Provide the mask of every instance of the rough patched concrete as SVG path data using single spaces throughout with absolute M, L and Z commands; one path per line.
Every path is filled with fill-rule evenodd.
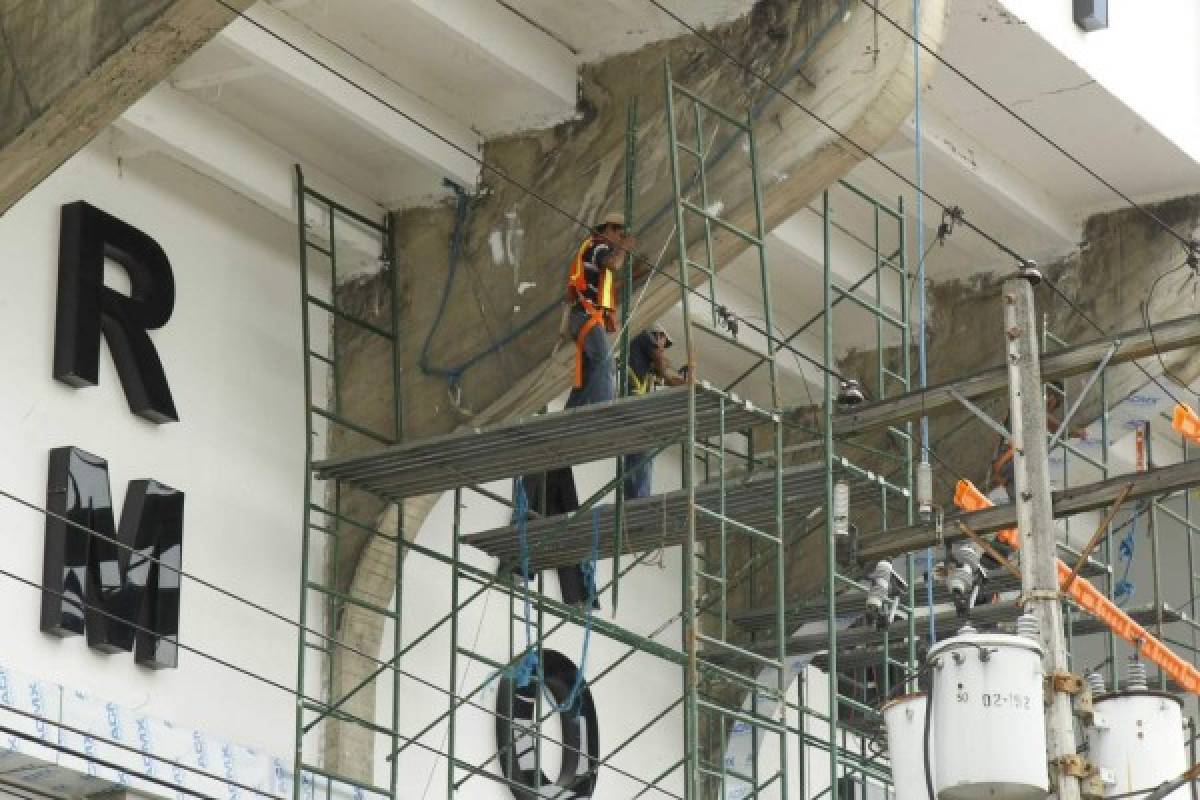
M 1084 223 L 1081 250 L 1045 268 L 1045 275 L 1108 335 L 1143 326 L 1142 307 L 1156 278 L 1183 263 L 1185 254 L 1181 244 L 1138 210 L 1130 209 L 1094 215 Z M 960 378 L 1003 363 L 1002 285 L 1007 275 L 989 273 L 945 282 L 932 281 L 928 287 L 929 383 L 939 383 Z M 999 437 L 962 409 L 930 418 L 930 444 L 938 458 L 933 462 L 938 503 L 951 508 L 954 483 L 963 476 L 982 487 L 987 484 L 989 463 Z M 1102 335 L 1044 282 L 1034 293 L 1045 325 L 1058 337 L 1074 344 L 1094 339 Z M 789 588 L 803 597 L 824 590 L 823 543 L 817 535 L 799 545 L 789 573 Z M 1151 321 L 1159 322 L 1196 312 L 1191 291 L 1180 292 L 1191 272 L 1182 268 L 1158 283 L 1150 310 Z M 1200 196 L 1188 196 L 1149 206 L 1154 214 L 1186 238 L 1200 233 Z M 1106 371 L 1109 404 L 1114 404 L 1150 380 L 1136 365 L 1124 364 Z M 875 352 L 851 352 L 838 362 L 840 372 L 859 377 L 874 396 Z M 1200 362 L 1191 351 L 1183 350 L 1163 355 L 1169 371 L 1188 383 L 1200 375 Z M 895 464 L 844 444 L 843 451 L 865 468 L 887 475 L 895 471 Z M 1080 409 L 1076 425 L 1093 421 L 1100 412 L 1099 394 L 1093 390 Z M 999 395 L 980 402 L 982 408 L 1001 421 L 1007 413 L 1007 396 Z M 881 433 L 851 440 L 885 452 L 897 445 Z M 1141 365 L 1154 376 L 1161 377 L 1163 366 L 1154 358 L 1142 360 Z M 1076 397 L 1088 377 L 1071 378 L 1066 385 L 1071 397 Z M 857 520 L 865 534 L 878 530 L 877 519 Z M 812 438 L 805 433 L 792 431 L 792 443 Z M 795 560 L 808 566 L 797 570 Z M 1171 388 L 1171 379 L 1161 378 Z
M 452 207 L 413 210 L 397 216 L 395 241 L 402 291 L 405 433 L 410 437 L 442 433 L 465 423 L 481 424 L 535 411 L 568 387 L 572 348 L 556 345 L 565 271 L 583 231 L 571 218 L 591 222 L 604 209 L 622 205 L 627 100 L 640 97 L 637 216 L 642 248 L 652 259 L 664 250 L 663 268 L 676 275 L 666 123 L 662 65 L 669 56 L 677 79 L 720 107 L 740 115 L 757 106 L 758 157 L 768 229 L 794 213 L 865 157 L 786 99 L 774 94 L 696 37 L 685 37 L 615 58 L 584 70 L 581 118 L 548 131 L 487 143 L 484 157 L 496 170 L 485 172 L 483 190 L 472 200 L 454 284 L 448 288 L 440 327 L 433 329 L 448 279 L 448 252 L 455 216 Z M 786 91 L 871 152 L 885 142 L 912 110 L 911 43 L 892 29 L 872 26 L 872 13 L 854 1 L 843 6 L 835 0 L 762 1 L 750 16 L 709 33 L 721 46 L 785 86 Z M 386 605 L 395 579 L 396 552 L 383 540 L 345 538 L 337 570 L 352 594 Z M 341 354 L 349 387 L 341 408 L 352 419 L 385 418 L 376 391 L 384 358 L 366 340 Z M 725 158 L 709 166 L 709 184 L 728 219 L 746 229 L 753 223 L 747 153 L 736 143 Z M 370 777 L 371 734 L 359 726 L 330 724 L 326 742 L 327 766 L 352 776 Z M 338 637 L 355 649 L 379 651 L 384 620 L 348 606 L 338 624 Z M 636 310 L 635 330 L 679 301 L 679 288 L 667 280 L 655 278 Z M 343 298 L 365 309 L 376 308 L 390 274 L 343 289 Z M 945 3 L 925 2 L 922 39 L 932 47 L 941 42 Z M 370 664 L 343 658 L 330 684 L 336 689 L 358 685 Z M 482 357 L 456 381 L 455 395 L 446 376 L 421 372 L 422 351 L 432 366 L 448 368 Z M 715 236 L 715 264 L 728 264 L 746 245 L 732 235 Z M 430 503 L 408 502 L 404 514 L 406 536 L 416 532 Z M 718 148 L 730 137 L 730 129 L 704 128 L 705 143 Z M 906 0 L 885 0 L 882 7 L 902 19 L 909 13 Z M 373 690 L 355 698 L 364 714 L 373 709 Z M 381 509 L 358 497 L 356 512 L 368 517 Z M 505 175 L 533 189 L 536 197 L 504 180 Z M 394 531 L 395 514 L 382 518 L 384 530 Z M 690 123 L 683 122 L 680 136 L 695 135 Z M 506 344 L 490 353 L 488 345 L 503 338 Z
M 0 5 L 0 215 L 82 147 L 142 95 L 165 78 L 174 67 L 209 40 L 232 19 L 234 14 L 215 0 L 1 0 Z M 253 0 L 227 0 L 230 7 L 244 10 Z

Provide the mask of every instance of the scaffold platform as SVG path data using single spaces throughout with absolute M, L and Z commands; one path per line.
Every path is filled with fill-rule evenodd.
M 464 430 L 378 449 L 364 454 L 314 463 L 315 476 L 323 480 L 338 480 L 393 501 L 585 463 L 643 451 L 686 438 L 689 430 L 689 387 L 676 387 L 606 403 L 544 414 L 473 430 Z M 743 430 L 774 418 L 771 413 L 704 383 L 695 386 L 695 438 L 702 439 Z
M 536 571 L 578 563 L 589 557 L 595 535 L 600 559 L 614 555 L 615 507 L 605 503 L 585 512 L 530 519 L 526 526 L 531 570 Z M 623 554 L 635 553 L 684 544 L 688 534 L 688 492 L 680 490 L 645 498 L 625 500 Z M 775 478 L 773 471 L 764 471 L 739 480 L 728 478 L 724 483 L 712 482 L 696 487 L 696 504 L 711 509 L 723 508 L 723 515 L 738 525 L 750 526 L 775 536 L 774 506 Z M 826 472 L 822 463 L 787 469 L 782 475 L 785 535 L 822 522 Z M 463 536 L 462 543 L 483 551 L 506 564 L 515 564 L 520 556 L 520 534 L 516 524 Z M 696 514 L 696 536 L 701 539 L 719 535 L 722 522 L 716 515 Z M 852 487 L 851 497 L 864 498 L 868 487 L 878 486 L 878 476 L 846 475 Z

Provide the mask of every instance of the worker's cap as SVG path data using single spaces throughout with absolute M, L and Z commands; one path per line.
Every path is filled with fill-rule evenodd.
M 661 335 L 664 339 L 664 349 L 672 346 L 673 340 L 665 329 L 661 324 L 662 323 L 654 323 L 647 329 L 649 333 Z
M 624 229 L 626 225 L 624 213 L 616 212 L 607 212 L 595 226 L 595 230 L 599 231 L 608 226 L 615 226 Z

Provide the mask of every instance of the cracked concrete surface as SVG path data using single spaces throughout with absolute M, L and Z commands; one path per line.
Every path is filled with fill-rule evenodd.
M 212 0 L 3 0 L 0 4 L 0 215 L 76 152 L 189 55 L 208 41 L 233 18 L 232 12 Z M 246 9 L 254 0 L 230 0 L 231 7 Z
M 671 269 L 672 214 L 662 68 L 669 57 L 677 79 L 720 107 L 739 114 L 756 107 L 759 168 L 762 174 L 785 176 L 767 189 L 764 204 L 768 230 L 795 212 L 865 157 L 785 98 L 773 93 L 696 37 L 681 37 L 585 68 L 580 118 L 550 130 L 488 142 L 486 161 L 562 209 L 554 209 L 489 171 L 482 192 L 472 200 L 457 283 L 447 298 L 443 332 L 429 350 L 440 365 L 476 361 L 459 379 L 463 402 L 455 409 L 444 376 L 422 374 L 418 366 L 423 344 L 436 316 L 447 275 L 448 245 L 455 215 L 449 207 L 410 210 L 396 216 L 396 250 L 403 308 L 405 433 L 409 438 L 442 433 L 464 424 L 480 425 L 537 410 L 567 388 L 572 348 L 556 345 L 563 273 L 583 231 L 573 219 L 590 221 L 608 207 L 621 205 L 627 99 L 639 95 L 637 228 L 650 257 L 666 249 L 665 269 Z M 728 50 L 787 87 L 787 92 L 871 152 L 884 144 L 912 108 L 912 57 L 908 40 L 893 30 L 874 30 L 871 14 L 857 3 L 827 0 L 787 3 L 771 0 L 759 3 L 751 15 L 707 33 Z M 347 537 L 337 578 L 353 595 L 387 606 L 395 580 L 396 552 L 384 540 Z M 347 350 L 345 412 L 355 420 L 390 420 L 377 392 L 380 356 L 365 339 Z M 745 151 L 736 146 L 708 173 L 731 222 L 751 228 L 754 212 Z M 324 748 L 327 766 L 353 777 L 370 777 L 371 733 L 353 725 L 330 723 Z M 379 652 L 383 620 L 350 607 L 339 621 L 337 637 L 358 650 Z M 667 280 L 653 280 L 631 323 L 637 330 L 679 300 L 678 288 Z M 493 233 L 505 230 L 514 214 L 523 232 L 519 268 L 491 263 Z M 377 308 L 390 274 L 343 287 L 341 298 L 352 307 Z M 359 684 L 371 664 L 344 658 L 329 679 L 335 696 Z M 397 514 L 358 494 L 351 501 L 356 515 L 394 531 Z M 945 3 L 925 2 L 922 40 L 936 47 L 944 31 Z M 423 499 L 405 504 L 405 536 L 414 536 L 432 501 Z M 725 265 L 746 246 L 734 236 L 716 236 L 716 264 Z M 373 684 L 346 705 L 348 711 L 370 717 L 374 709 Z M 720 147 L 730 134 L 709 126 L 703 133 Z M 908 3 L 890 0 L 892 14 L 904 16 Z M 496 337 L 507 337 L 504 347 L 487 352 Z M 537 284 L 518 295 L 521 281 Z M 871 53 L 878 32 L 879 53 Z

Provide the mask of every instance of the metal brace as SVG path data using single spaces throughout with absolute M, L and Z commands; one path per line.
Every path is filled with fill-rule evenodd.
M 1088 800 L 1104 797 L 1106 787 L 1105 772 L 1089 762 L 1084 757 L 1077 754 L 1061 756 L 1050 761 L 1050 766 L 1059 768 L 1051 773 L 1053 782 L 1057 784 L 1057 778 L 1062 775 L 1076 778 L 1080 780 L 1081 795 Z M 1056 790 L 1056 786 L 1051 787 Z
M 1012 436 L 1007 429 L 962 394 L 953 386 L 948 388 L 948 393 L 971 413 L 978 418 L 994 431 L 998 433 L 1003 437 L 1005 441 L 1012 441 Z
M 1054 693 L 1063 693 L 1074 696 L 1079 694 L 1084 690 L 1085 686 L 1084 682 L 1081 676 L 1070 673 L 1060 672 L 1056 672 L 1045 676 L 1044 680 L 1047 687 Z
M 1062 419 L 1058 428 L 1052 437 L 1047 447 L 1047 453 L 1051 452 L 1064 436 L 1069 427 L 1070 420 L 1079 409 L 1090 390 L 1099 378 L 1107 366 L 1110 360 L 1121 346 L 1121 342 L 1118 338 L 1111 345 L 1078 394 L 1075 400 Z
M 1087 776 L 1091 770 L 1091 766 L 1083 756 L 1076 754 L 1067 754 L 1050 760 L 1050 765 L 1057 768 L 1059 773 L 1070 777 L 1083 778 Z
M 1085 684 L 1081 677 L 1068 673 L 1053 673 L 1043 676 L 1043 702 L 1048 707 L 1056 694 L 1066 694 L 1074 698 L 1085 690 Z

